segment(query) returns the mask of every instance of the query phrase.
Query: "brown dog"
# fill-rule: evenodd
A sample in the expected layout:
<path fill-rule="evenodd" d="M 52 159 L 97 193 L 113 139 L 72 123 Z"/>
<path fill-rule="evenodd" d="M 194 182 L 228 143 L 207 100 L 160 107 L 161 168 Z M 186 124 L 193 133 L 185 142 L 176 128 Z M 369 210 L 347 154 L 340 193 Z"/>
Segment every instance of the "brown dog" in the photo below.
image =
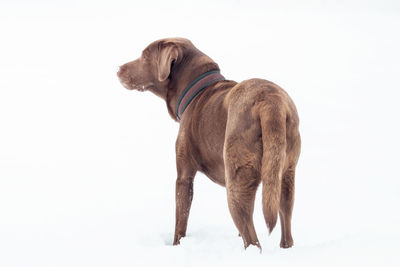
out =
<path fill-rule="evenodd" d="M 300 152 L 299 120 L 295 105 L 285 91 L 273 83 L 262 79 L 251 79 L 239 83 L 224 79 L 217 64 L 210 58 L 197 49 L 188 39 L 173 38 L 154 41 L 143 52 L 141 57 L 120 67 L 118 76 L 122 84 L 128 89 L 149 90 L 166 101 L 168 112 L 174 120 L 181 122 L 176 144 L 177 179 L 176 184 L 176 219 L 174 245 L 179 244 L 180 239 L 186 235 L 187 224 L 193 193 L 193 180 L 197 171 L 202 172 L 219 185 L 226 186 L 230 212 L 246 248 L 250 245 L 255 245 L 261 248 L 254 227 L 252 218 L 257 187 L 262 182 L 262 201 L 265 220 L 270 232 L 275 228 L 278 212 L 280 217 L 281 227 L 281 248 L 290 248 L 293 244 L 291 233 L 291 220 L 294 198 L 294 186 L 295 170 Z"/>

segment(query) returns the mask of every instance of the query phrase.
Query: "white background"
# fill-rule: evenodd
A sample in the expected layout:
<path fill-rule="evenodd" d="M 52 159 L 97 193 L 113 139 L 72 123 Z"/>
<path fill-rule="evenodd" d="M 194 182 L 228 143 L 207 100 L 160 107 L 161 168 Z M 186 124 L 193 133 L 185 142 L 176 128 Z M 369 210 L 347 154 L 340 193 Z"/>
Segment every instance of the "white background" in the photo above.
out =
<path fill-rule="evenodd" d="M 400 42 L 400 6 L 398 1 L 158 1 L 6 1 L 0 2 L 0 266 L 234 266 L 399 266 L 400 216 L 399 140 Z M 174 194 L 176 172 L 174 146 L 178 125 L 170 119 L 164 102 L 152 94 L 126 91 L 115 77 L 117 66 L 136 58 L 149 43 L 160 38 L 177 36 L 186 37 L 218 63 L 225 77 L 238 81 L 255 77 L 271 80 L 286 89 L 297 105 L 301 121 L 302 152 L 297 171 L 295 208 L 293 218 L 294 248 L 287 250 L 279 249 L 280 230 L 279 223 L 272 235 L 268 236 L 258 194 L 254 216 L 257 233 L 264 249 L 261 255 L 256 248 L 244 249 L 227 207 L 225 190 L 199 173 L 196 178 L 188 234 L 178 247 L 172 246 L 175 213 Z"/>

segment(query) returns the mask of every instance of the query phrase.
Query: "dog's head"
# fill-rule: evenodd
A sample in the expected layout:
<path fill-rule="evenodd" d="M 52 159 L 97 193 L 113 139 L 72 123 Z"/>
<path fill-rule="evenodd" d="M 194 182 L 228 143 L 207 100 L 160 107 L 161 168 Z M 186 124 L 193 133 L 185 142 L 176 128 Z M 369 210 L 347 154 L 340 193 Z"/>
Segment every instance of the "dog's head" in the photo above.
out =
<path fill-rule="evenodd" d="M 152 43 L 144 49 L 141 56 L 137 59 L 121 66 L 117 74 L 123 86 L 128 89 L 133 90 L 135 89 L 141 91 L 149 90 L 161 97 L 166 98 L 168 84 L 175 75 L 179 75 L 183 72 L 191 72 L 190 68 L 198 68 L 202 64 L 211 62 L 217 66 L 212 60 L 197 49 L 189 40 L 182 38 L 169 38 L 156 41 Z"/>

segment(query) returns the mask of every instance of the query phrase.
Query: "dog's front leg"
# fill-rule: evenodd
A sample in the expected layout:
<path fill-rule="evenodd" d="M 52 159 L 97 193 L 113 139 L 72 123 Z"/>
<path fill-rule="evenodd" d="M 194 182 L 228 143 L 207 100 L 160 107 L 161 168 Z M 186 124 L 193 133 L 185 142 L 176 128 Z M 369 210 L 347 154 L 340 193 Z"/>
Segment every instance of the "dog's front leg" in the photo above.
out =
<path fill-rule="evenodd" d="M 177 245 L 180 244 L 180 239 L 186 235 L 187 224 L 191 205 L 193 197 L 193 182 L 195 174 L 195 171 L 179 171 L 178 167 L 178 177 L 176 181 L 176 219 L 174 240 L 173 245 Z"/>

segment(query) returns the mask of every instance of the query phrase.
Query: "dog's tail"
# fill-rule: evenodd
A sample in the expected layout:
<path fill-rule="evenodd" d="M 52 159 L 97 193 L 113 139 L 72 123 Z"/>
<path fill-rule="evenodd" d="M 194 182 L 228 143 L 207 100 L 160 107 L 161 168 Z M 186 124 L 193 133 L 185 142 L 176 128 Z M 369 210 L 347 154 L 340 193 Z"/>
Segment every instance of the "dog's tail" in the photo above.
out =
<path fill-rule="evenodd" d="M 261 178 L 263 185 L 262 194 L 263 214 L 270 233 L 275 227 L 280 206 L 281 186 L 282 176 L 286 155 L 286 112 L 282 107 L 282 105 L 266 103 L 260 110 L 260 118 L 262 137 L 263 150 L 261 172 Z"/>

